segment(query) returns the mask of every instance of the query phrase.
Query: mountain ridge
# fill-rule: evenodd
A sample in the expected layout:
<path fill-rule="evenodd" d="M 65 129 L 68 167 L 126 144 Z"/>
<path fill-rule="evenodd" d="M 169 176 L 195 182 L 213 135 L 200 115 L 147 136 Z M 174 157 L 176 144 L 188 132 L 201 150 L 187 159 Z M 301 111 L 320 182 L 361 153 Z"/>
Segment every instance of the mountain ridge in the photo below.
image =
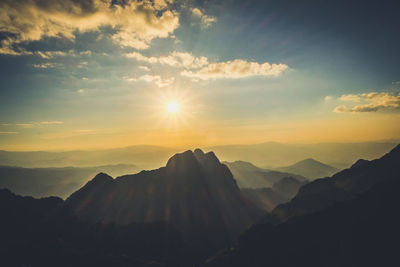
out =
<path fill-rule="evenodd" d="M 168 160 L 165 166 L 155 170 L 143 171 L 137 174 L 120 176 L 114 179 L 104 174 L 100 174 L 66 199 L 66 205 L 73 210 L 74 214 L 83 221 L 95 223 L 114 223 L 118 224 L 137 223 L 149 223 L 163 221 L 170 223 L 179 229 L 187 240 L 204 242 L 215 248 L 230 244 L 238 235 L 258 219 L 264 213 L 251 203 L 241 192 L 228 168 L 218 160 L 214 153 L 204 153 L 200 150 L 189 150 L 182 153 L 177 153 Z"/>
<path fill-rule="evenodd" d="M 288 166 L 276 168 L 277 169 L 275 170 L 288 172 L 296 174 L 301 175 L 310 179 L 313 180 L 317 178 L 321 178 L 330 176 L 339 171 L 339 169 L 323 163 L 312 158 L 308 158 L 303 160 L 302 160 Z"/>
<path fill-rule="evenodd" d="M 380 158 L 370 161 L 362 161 L 362 165 L 355 163 L 352 168 L 346 169 L 335 174 L 331 177 L 316 180 L 301 187 L 297 195 L 288 203 L 279 205 L 273 210 L 272 215 L 280 221 L 284 221 L 293 216 L 299 216 L 319 211 L 336 203 L 348 200 L 355 198 L 359 194 L 363 193 L 373 186 L 381 181 L 399 178 L 399 170 L 397 166 L 400 166 L 400 144 L 388 153 Z"/>

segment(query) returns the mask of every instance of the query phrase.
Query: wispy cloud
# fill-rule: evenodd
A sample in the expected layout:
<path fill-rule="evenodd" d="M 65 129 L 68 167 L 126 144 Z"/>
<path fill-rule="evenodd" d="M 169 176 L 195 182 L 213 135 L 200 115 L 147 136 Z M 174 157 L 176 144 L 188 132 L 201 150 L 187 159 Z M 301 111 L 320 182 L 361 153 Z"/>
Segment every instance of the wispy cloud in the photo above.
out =
<path fill-rule="evenodd" d="M 65 123 L 61 121 L 40 121 L 42 122 L 38 122 L 20 123 L 0 123 L 0 126 L 9 127 L 30 128 L 35 127 L 35 126 L 46 125 L 59 125 Z"/>
<path fill-rule="evenodd" d="M 5 127 L 10 126 L 14 127 L 27 128 L 31 128 L 35 125 L 32 123 L 0 123 L 0 126 L 7 126 Z"/>
<path fill-rule="evenodd" d="M 197 71 L 189 71 L 185 70 L 181 72 L 181 75 L 193 78 L 197 78 L 203 80 L 215 79 L 222 78 L 234 78 L 232 79 L 244 78 L 254 76 L 278 76 L 282 74 L 289 67 L 285 64 L 271 64 L 267 62 L 263 63 L 253 62 L 246 61 L 246 60 L 237 59 L 231 61 L 215 63 L 211 63 Z"/>
<path fill-rule="evenodd" d="M 137 78 L 125 78 L 125 80 L 132 82 L 143 81 L 156 84 L 160 88 L 168 86 L 174 83 L 175 79 L 174 77 L 168 78 L 162 78 L 161 76 L 157 75 L 144 75 Z"/>
<path fill-rule="evenodd" d="M 138 66 L 139 69 L 145 71 L 150 71 L 150 68 L 146 66 Z"/>
<path fill-rule="evenodd" d="M 191 11 L 193 16 L 199 19 L 200 19 L 201 24 L 203 28 L 205 28 L 209 27 L 218 20 L 215 17 L 206 15 L 203 11 L 198 8 L 192 8 Z"/>
<path fill-rule="evenodd" d="M 70 52 L 56 51 L 37 51 L 36 54 L 45 59 L 48 59 L 53 58 L 59 56 L 57 57 L 62 57 L 67 55 L 71 53 Z"/>
<path fill-rule="evenodd" d="M 205 56 L 197 57 L 191 53 L 185 52 L 180 52 L 174 51 L 167 56 L 153 57 L 148 57 L 141 54 L 142 53 L 134 52 L 125 54 L 125 57 L 135 59 L 135 60 L 152 64 L 159 64 L 168 65 L 172 67 L 192 69 L 199 68 L 208 64 L 208 60 Z"/>
<path fill-rule="evenodd" d="M 36 68 L 46 69 L 49 68 L 53 68 L 57 67 L 57 64 L 48 62 L 45 63 L 33 64 L 33 67 Z"/>
<path fill-rule="evenodd" d="M 181 75 L 199 80 L 205 80 L 221 78 L 243 78 L 253 76 L 278 76 L 288 69 L 287 65 L 282 63 L 276 64 L 252 62 L 241 59 L 237 59 L 225 62 L 210 63 L 207 57 L 202 56 L 200 57 L 193 56 L 193 54 L 186 52 L 177 52 L 175 51 L 166 56 L 154 57 L 148 57 L 136 52 L 125 54 L 125 57 L 134 59 L 138 61 L 145 62 L 151 64 L 163 64 L 173 67 L 186 69 L 181 72 Z"/>
<path fill-rule="evenodd" d="M 82 56 L 88 56 L 92 55 L 92 51 L 89 50 L 83 51 L 78 52 L 80 51 L 68 50 L 70 51 L 37 51 L 34 53 L 44 59 L 51 59 L 57 57 L 62 57 L 69 56 L 73 57 Z"/>
<path fill-rule="evenodd" d="M 357 113 L 364 112 L 375 112 L 382 109 L 396 109 L 400 108 L 400 93 L 380 92 L 369 92 L 371 93 L 353 94 L 349 94 L 343 95 L 338 99 L 341 101 L 345 101 L 355 103 L 359 103 L 358 105 L 354 105 L 350 107 L 344 105 L 340 105 L 335 108 L 334 112 L 340 113 L 347 112 Z"/>
<path fill-rule="evenodd" d="M 42 125 L 57 125 L 64 124 L 64 122 L 60 121 L 43 121 L 39 123 Z"/>
<path fill-rule="evenodd" d="M 0 135 L 11 135 L 18 134 L 18 132 L 10 131 L 0 131 Z"/>

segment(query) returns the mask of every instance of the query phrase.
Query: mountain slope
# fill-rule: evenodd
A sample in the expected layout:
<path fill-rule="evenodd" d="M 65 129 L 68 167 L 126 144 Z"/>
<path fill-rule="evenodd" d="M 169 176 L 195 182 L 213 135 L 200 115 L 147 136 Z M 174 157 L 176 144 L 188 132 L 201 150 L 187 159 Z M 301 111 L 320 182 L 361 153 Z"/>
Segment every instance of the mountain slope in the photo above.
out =
<path fill-rule="evenodd" d="M 17 194 L 23 195 L 27 195 L 35 197 L 58 196 L 58 197 L 65 198 L 81 187 L 91 178 L 96 174 L 100 172 L 106 172 L 112 175 L 118 175 L 137 172 L 137 167 L 133 165 L 117 164 L 119 165 L 113 165 L 89 167 L 42 168 L 26 168 L 16 167 L 0 166 L 0 188 L 7 188 Z"/>
<path fill-rule="evenodd" d="M 175 226 L 182 232 L 185 239 L 203 244 L 208 244 L 210 249 L 230 244 L 233 239 L 259 218 L 261 212 L 245 198 L 240 191 L 228 168 L 219 162 L 218 158 L 211 152 L 205 154 L 197 148 L 194 152 L 188 151 L 175 155 L 169 159 L 165 167 L 150 171 L 143 171 L 137 174 L 123 176 L 113 179 L 105 174 L 100 174 L 67 199 L 66 203 L 82 221 L 124 224 L 131 223 L 147 223 L 165 221 Z"/>
<path fill-rule="evenodd" d="M 296 266 L 300 267 L 317 266 L 335 267 L 339 266 L 348 267 L 361 266 L 365 267 L 386 266 L 394 267 L 400 265 L 400 259 L 398 255 L 398 241 L 400 237 L 400 217 L 397 211 L 400 203 L 400 197 L 398 193 L 400 186 L 400 179 L 385 180 L 375 185 L 366 192 L 351 200 L 339 203 L 321 212 L 289 219 L 288 221 L 278 225 L 266 224 L 255 225 L 240 238 L 238 246 L 234 249 L 220 255 L 208 262 L 207 267 L 224 267 L 247 266 L 251 267 L 272 266 L 277 267 Z"/>
<path fill-rule="evenodd" d="M 300 175 L 295 174 L 264 169 L 258 167 L 249 162 L 241 161 L 237 161 L 233 162 L 224 162 L 228 167 L 231 171 L 240 188 L 263 188 L 272 187 L 274 183 L 279 181 L 285 177 L 292 177 L 299 181 L 304 181 L 307 179 Z"/>
<path fill-rule="evenodd" d="M 288 203 L 280 205 L 274 209 L 272 215 L 279 220 L 282 221 L 294 216 L 298 216 L 322 210 L 338 202 L 352 199 L 365 192 L 378 183 L 387 180 L 396 179 L 400 179 L 400 144 L 391 151 L 379 159 L 368 161 L 359 161 L 350 168 L 342 171 L 329 178 L 321 179 L 316 180 L 302 187 L 294 198 Z"/>
<path fill-rule="evenodd" d="M 335 173 L 339 171 L 337 168 L 328 165 L 320 162 L 310 158 L 298 162 L 292 165 L 284 167 L 276 168 L 276 170 L 280 171 L 293 173 L 296 174 L 301 175 L 308 178 L 313 180 L 317 178 L 322 178 L 333 175 Z"/>
<path fill-rule="evenodd" d="M 77 267 L 100 266 L 108 267 L 113 266 L 125 267 L 132 266 L 144 267 L 157 266 L 190 266 L 199 259 L 200 252 L 192 249 L 188 244 L 184 243 L 178 231 L 170 225 L 164 223 L 142 224 L 132 224 L 120 226 L 115 225 L 93 224 L 83 223 L 77 220 L 65 206 L 62 199 L 51 197 L 52 198 L 35 199 L 31 197 L 23 197 L 16 195 L 5 189 L 0 189 L 0 212 L 1 216 L 0 225 L 0 244 L 1 266 L 17 266 L 68 267 L 73 266 Z"/>

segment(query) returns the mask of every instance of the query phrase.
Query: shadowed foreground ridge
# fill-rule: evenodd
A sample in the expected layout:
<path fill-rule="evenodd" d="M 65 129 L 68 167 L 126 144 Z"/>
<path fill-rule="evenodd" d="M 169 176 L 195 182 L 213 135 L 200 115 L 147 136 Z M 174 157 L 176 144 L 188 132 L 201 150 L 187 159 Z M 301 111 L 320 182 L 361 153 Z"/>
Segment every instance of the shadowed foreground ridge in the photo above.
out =
<path fill-rule="evenodd" d="M 0 226 L 0 244 L 1 266 L 18 266 L 47 267 L 56 266 L 60 267 L 81 266 L 116 266 L 121 267 L 136 266 L 140 267 L 155 266 L 186 266 L 196 257 L 188 245 L 184 243 L 178 231 L 173 227 L 165 223 L 141 224 L 132 224 L 121 226 L 83 223 L 76 219 L 64 205 L 63 200 L 55 197 L 38 199 L 18 196 L 5 189 L 0 189 L 0 211 L 1 215 Z"/>
<path fill-rule="evenodd" d="M 213 152 L 205 153 L 197 148 L 194 152 L 190 151 L 177 154 L 170 158 L 165 166 L 156 170 L 144 171 L 134 175 L 127 175 L 113 179 L 105 174 L 99 174 L 79 190 L 71 195 L 65 202 L 68 206 L 80 220 L 93 223 L 114 223 L 118 224 L 166 222 L 176 227 L 187 241 L 212 250 L 230 245 L 235 238 L 259 218 L 261 212 L 246 199 L 240 191 L 228 168 L 220 162 Z"/>
<path fill-rule="evenodd" d="M 276 224 L 266 223 L 253 226 L 240 238 L 237 248 L 210 260 L 206 266 L 272 266 L 276 267 L 293 266 L 326 266 L 330 267 L 341 266 L 351 267 L 356 266 L 400 266 L 400 259 L 398 252 L 398 241 L 400 237 L 400 217 L 398 210 L 400 199 L 398 192 L 400 185 L 400 144 L 389 153 L 379 159 L 371 161 L 360 161 L 351 168 L 343 171 L 330 178 L 321 179 L 304 186 L 291 202 L 280 206 L 275 210 L 273 215 L 284 221 Z"/>
<path fill-rule="evenodd" d="M 275 208 L 273 212 L 274 217 L 281 221 L 284 221 L 293 216 L 300 216 L 322 210 L 336 203 L 352 199 L 365 192 L 378 183 L 386 180 L 395 179 L 400 179 L 400 144 L 387 154 L 380 158 L 371 161 L 359 160 L 350 168 L 342 171 L 329 178 L 321 179 L 316 180 L 302 187 L 296 196 L 288 203 L 282 204 Z"/>

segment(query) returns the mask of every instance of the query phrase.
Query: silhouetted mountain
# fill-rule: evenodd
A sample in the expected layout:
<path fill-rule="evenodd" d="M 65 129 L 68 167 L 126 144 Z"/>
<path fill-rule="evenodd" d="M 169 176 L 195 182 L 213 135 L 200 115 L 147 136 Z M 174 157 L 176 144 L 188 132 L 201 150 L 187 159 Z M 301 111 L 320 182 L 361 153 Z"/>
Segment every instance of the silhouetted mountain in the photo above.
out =
<path fill-rule="evenodd" d="M 352 168 L 364 165 L 364 164 L 369 162 L 368 160 L 360 159 L 357 161 L 352 165 L 351 166 L 350 168 Z"/>
<path fill-rule="evenodd" d="M 123 176 L 113 179 L 104 173 L 98 175 L 66 200 L 67 205 L 73 210 L 75 215 L 83 221 L 95 223 L 99 222 L 106 223 L 126 224 L 131 223 L 149 223 L 163 221 L 173 224 L 183 235 L 184 239 L 211 251 L 230 244 L 238 235 L 259 218 L 261 212 L 243 196 L 229 170 L 225 165 L 221 164 L 213 152 L 204 154 L 201 150 L 197 149 L 193 152 L 189 151 L 175 155 L 169 159 L 166 166 L 155 170 L 141 172 L 137 174 Z"/>
<path fill-rule="evenodd" d="M 279 181 L 285 177 L 293 177 L 297 180 L 305 182 L 306 178 L 300 175 L 292 174 L 293 173 L 282 172 L 264 169 L 257 167 L 250 162 L 240 161 L 236 161 L 234 162 L 224 162 L 228 167 L 231 171 L 240 188 L 263 188 L 272 187 L 274 183 Z"/>
<path fill-rule="evenodd" d="M 285 177 L 273 184 L 272 188 L 242 188 L 241 190 L 245 196 L 259 208 L 269 212 L 271 212 L 277 205 L 288 202 L 296 195 L 301 186 L 305 185 L 308 182 L 301 182 L 292 177 Z"/>
<path fill-rule="evenodd" d="M 400 237 L 400 217 L 398 210 L 400 199 L 398 192 L 400 185 L 400 179 L 388 179 L 378 176 L 378 180 L 382 181 L 352 200 L 339 203 L 321 212 L 293 218 L 284 223 L 278 225 L 266 224 L 255 225 L 240 238 L 238 246 L 210 260 L 207 267 L 226 267 L 245 266 L 254 267 L 269 266 L 280 267 L 295 266 L 300 267 L 319 266 L 334 267 L 338 266 L 347 267 L 361 266 L 365 267 L 388 266 L 392 267 L 400 266 L 400 258 L 398 254 L 398 244 Z M 397 170 L 397 178 L 399 174 Z"/>
<path fill-rule="evenodd" d="M 291 217 L 298 216 L 322 210 L 338 202 L 353 199 L 359 194 L 366 191 L 379 182 L 392 179 L 399 179 L 400 175 L 400 144 L 390 152 L 379 159 L 368 161 L 359 161 L 350 168 L 342 171 L 329 178 L 321 179 L 316 180 L 302 187 L 294 198 L 288 203 L 280 205 L 273 211 L 272 215 L 280 220 L 286 220 Z"/>
<path fill-rule="evenodd" d="M 121 226 L 117 225 L 93 224 L 83 223 L 75 219 L 64 205 L 62 199 L 52 197 L 40 199 L 18 196 L 5 189 L 0 189 L 0 246 L 0 266 L 17 266 L 68 267 L 72 266 L 79 267 L 86 267 L 91 266 L 95 267 L 162 266 L 190 266 L 199 259 L 200 252 L 191 248 L 190 244 L 184 243 L 178 231 L 170 225 L 165 223 L 131 224 Z M 96 178 L 95 183 L 106 183 L 107 176 L 101 175 Z"/>
<path fill-rule="evenodd" d="M 310 179 L 313 180 L 317 178 L 322 178 L 333 175 L 334 174 L 339 171 L 338 169 L 310 158 L 298 162 L 292 165 L 284 167 L 276 168 L 276 170 L 281 171 L 288 172 L 296 174 L 301 175 Z"/>
<path fill-rule="evenodd" d="M 22 195 L 27 195 L 36 197 L 57 196 L 62 198 L 66 198 L 81 187 L 97 173 L 102 172 L 106 172 L 112 175 L 118 175 L 137 172 L 137 167 L 134 165 L 119 164 L 117 165 L 113 165 L 78 168 L 76 167 L 52 168 L 27 168 L 0 166 L 0 188 L 7 188 L 16 193 Z"/>

